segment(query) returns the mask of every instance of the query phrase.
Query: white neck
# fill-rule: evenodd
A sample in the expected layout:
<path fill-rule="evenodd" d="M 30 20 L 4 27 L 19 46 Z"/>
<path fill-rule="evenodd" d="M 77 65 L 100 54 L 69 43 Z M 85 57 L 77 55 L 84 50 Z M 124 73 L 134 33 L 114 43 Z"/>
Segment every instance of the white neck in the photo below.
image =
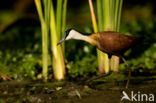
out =
<path fill-rule="evenodd" d="M 78 32 L 74 30 L 71 30 L 67 38 L 65 39 L 67 40 L 72 39 L 81 40 L 85 40 L 83 39 L 87 37 Z"/>
<path fill-rule="evenodd" d="M 75 30 L 71 30 L 67 38 L 65 39 L 67 40 L 71 39 L 82 40 L 87 42 L 93 45 L 94 43 L 95 45 L 95 40 L 94 40 L 88 36 L 86 36 L 80 33 Z"/>

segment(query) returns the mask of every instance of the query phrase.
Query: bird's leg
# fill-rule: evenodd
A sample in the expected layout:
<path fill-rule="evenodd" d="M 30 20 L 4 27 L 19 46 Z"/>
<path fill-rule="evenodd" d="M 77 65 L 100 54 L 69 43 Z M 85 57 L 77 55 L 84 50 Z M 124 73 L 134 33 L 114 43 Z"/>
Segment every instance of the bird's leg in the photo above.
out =
<path fill-rule="evenodd" d="M 130 82 L 131 74 L 131 70 L 128 65 L 128 64 L 125 59 L 126 58 L 124 58 L 121 56 L 120 56 L 123 61 L 126 65 L 128 69 L 128 77 L 126 85 L 126 88 L 128 88 Z"/>
<path fill-rule="evenodd" d="M 96 77 L 94 77 L 86 81 L 86 84 L 89 84 L 91 81 L 99 79 L 103 77 L 109 76 L 112 72 L 110 72 L 106 74 L 102 74 Z"/>
<path fill-rule="evenodd" d="M 109 76 L 112 72 L 111 70 L 110 72 L 109 72 L 105 74 L 106 73 L 96 76 L 98 77 L 94 77 L 86 81 L 86 84 L 89 84 L 91 81 L 99 79 L 103 77 Z M 108 54 L 108 58 L 110 59 L 112 55 L 110 54 Z"/>

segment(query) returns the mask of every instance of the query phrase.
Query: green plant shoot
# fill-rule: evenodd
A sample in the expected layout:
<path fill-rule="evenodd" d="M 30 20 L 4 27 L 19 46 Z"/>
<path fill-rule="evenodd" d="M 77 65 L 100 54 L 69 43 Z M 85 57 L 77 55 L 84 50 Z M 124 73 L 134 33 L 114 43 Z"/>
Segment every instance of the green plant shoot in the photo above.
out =
<path fill-rule="evenodd" d="M 58 41 L 61 37 L 62 35 L 62 31 L 64 31 L 66 23 L 66 14 L 67 0 L 57 0 L 57 4 L 56 17 L 55 14 L 53 4 L 54 3 L 50 0 L 44 0 L 43 2 L 43 6 L 44 12 L 43 14 L 42 8 L 42 4 L 40 0 L 35 0 L 36 7 L 38 12 L 41 23 L 42 39 L 42 53 L 43 71 L 43 77 L 46 81 L 47 80 L 48 70 L 48 41 L 50 41 L 50 47 L 52 55 L 52 63 L 54 75 L 54 78 L 58 80 L 64 79 L 65 75 L 65 66 L 64 61 L 63 52 L 60 46 L 57 46 Z M 49 36 L 51 37 L 48 37 Z"/>
<path fill-rule="evenodd" d="M 92 21 L 94 32 L 103 31 L 119 31 L 120 23 L 121 12 L 122 6 L 122 0 L 98 0 L 96 1 L 97 5 L 97 12 L 98 22 L 97 24 L 96 19 L 94 11 L 92 4 L 92 0 L 89 0 L 89 4 L 91 13 Z M 107 73 L 111 70 L 110 69 L 113 71 L 118 71 L 119 63 L 119 59 L 118 57 L 113 55 L 110 61 L 110 65 L 109 63 L 109 59 L 107 54 L 105 53 L 100 52 L 102 51 L 97 50 L 98 62 L 99 68 L 99 72 L 102 73 Z M 97 29 L 97 25 L 98 23 L 98 27 Z"/>

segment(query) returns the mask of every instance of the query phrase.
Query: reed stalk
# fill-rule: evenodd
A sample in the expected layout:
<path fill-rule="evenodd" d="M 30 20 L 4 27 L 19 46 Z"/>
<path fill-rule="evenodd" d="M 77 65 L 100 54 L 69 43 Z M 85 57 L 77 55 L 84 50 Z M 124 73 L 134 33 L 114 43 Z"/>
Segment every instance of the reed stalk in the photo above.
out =
<path fill-rule="evenodd" d="M 44 19 L 42 8 L 41 4 L 41 0 L 35 0 L 35 2 L 38 14 L 39 14 L 39 17 L 41 24 L 42 40 L 42 65 L 43 71 L 42 69 L 42 74 L 44 81 L 47 81 L 48 75 L 47 77 L 48 73 L 48 32 L 46 23 Z"/>
<path fill-rule="evenodd" d="M 120 27 L 121 13 L 122 8 L 123 0 L 110 0 L 112 1 L 112 5 L 110 2 L 110 4 L 112 7 L 111 14 L 113 22 L 112 21 L 113 28 L 112 26 L 112 31 L 116 31 L 119 32 Z M 114 55 L 113 55 L 110 61 L 111 65 L 110 64 L 110 69 L 115 72 L 118 72 L 119 70 L 119 57 Z"/>
<path fill-rule="evenodd" d="M 56 15 L 55 17 L 55 14 L 52 0 L 43 0 L 43 2 L 40 1 L 42 0 L 35 0 L 36 7 L 38 12 L 41 24 L 42 38 L 42 49 L 43 53 L 42 57 L 43 67 L 43 77 L 46 81 L 47 80 L 48 70 L 48 41 L 50 41 L 50 47 L 52 55 L 52 63 L 54 75 L 54 77 L 56 80 L 60 80 L 65 78 L 65 66 L 63 52 L 60 46 L 57 46 L 57 44 L 60 39 L 62 35 L 62 31 L 65 29 L 66 21 L 66 14 L 67 0 L 57 0 Z M 42 7 L 42 2 L 43 3 L 43 9 Z M 47 34 L 50 34 L 50 37 L 48 37 L 49 35 Z M 44 11 L 43 13 L 42 8 Z"/>
<path fill-rule="evenodd" d="M 99 71 L 101 74 L 104 73 L 108 73 L 109 71 L 109 60 L 107 54 L 102 52 L 97 49 L 98 64 Z M 95 15 L 93 6 L 92 1 L 93 0 L 89 0 L 89 4 L 91 15 L 93 28 L 95 33 L 96 32 L 101 31 L 103 26 L 102 23 L 98 24 L 101 25 L 99 27 L 99 31 L 98 28 L 97 23 Z M 103 19 L 102 18 L 102 14 L 101 9 L 98 9 L 98 14 L 99 14 L 98 18 L 99 22 L 103 22 L 102 21 Z M 102 7 L 101 2 L 100 0 L 96 0 L 98 1 L 98 6 Z"/>
<path fill-rule="evenodd" d="M 61 33 L 61 37 L 63 37 L 65 29 L 66 29 L 66 18 L 67 8 L 67 4 L 68 0 L 64 0 L 63 4 L 63 8 L 61 9 L 63 9 L 62 14 L 62 26 Z M 64 54 L 65 52 L 65 42 L 62 46 L 62 50 Z"/>
<path fill-rule="evenodd" d="M 96 0 L 97 7 L 97 11 L 98 23 L 96 22 L 96 19 L 93 6 L 92 4 L 92 0 L 89 0 L 89 4 L 91 13 L 93 28 L 94 28 L 94 32 L 101 31 L 119 31 L 120 23 L 121 12 L 122 8 L 122 4 L 123 0 Z M 118 71 L 119 65 L 119 57 L 113 55 L 110 61 L 110 65 L 109 63 L 109 59 L 107 54 L 105 53 L 100 52 L 102 51 L 97 50 L 98 64 L 100 73 L 107 73 L 111 70 L 110 69 L 113 71 Z M 94 26 L 98 24 L 98 28 L 96 29 L 97 26 Z M 94 23 L 95 21 L 96 23 Z"/>
<path fill-rule="evenodd" d="M 52 55 L 52 60 L 54 75 L 55 79 L 60 80 L 65 78 L 65 67 L 63 53 L 60 46 L 57 46 L 57 44 L 61 37 L 60 34 L 61 36 L 61 28 L 60 30 L 61 26 L 60 21 L 59 22 L 59 23 L 55 21 L 55 15 L 53 5 L 51 1 L 51 5 L 50 18 L 51 18 L 50 21 L 50 27 L 51 43 L 51 48 L 53 56 Z M 56 19 L 60 18 L 62 17 L 60 17 L 58 17 L 58 15 L 61 16 L 61 14 L 60 13 L 56 13 L 58 18 Z M 62 9 L 58 8 L 57 9 L 60 9 L 56 12 L 60 12 L 58 11 L 60 10 L 61 13 L 62 11 Z M 62 3 L 61 5 L 60 2 L 58 2 L 60 5 L 58 5 L 62 7 Z M 59 19 L 61 20 L 63 19 Z"/>

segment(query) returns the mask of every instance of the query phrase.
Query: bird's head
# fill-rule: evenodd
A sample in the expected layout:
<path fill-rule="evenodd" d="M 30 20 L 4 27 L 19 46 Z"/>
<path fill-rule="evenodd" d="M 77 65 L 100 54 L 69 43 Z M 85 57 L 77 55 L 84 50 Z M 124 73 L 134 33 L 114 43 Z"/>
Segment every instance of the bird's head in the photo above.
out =
<path fill-rule="evenodd" d="M 75 30 L 71 28 L 69 29 L 67 29 L 64 33 L 64 37 L 56 44 L 59 45 L 65 41 L 72 39 L 77 39 L 79 37 L 80 33 Z"/>

